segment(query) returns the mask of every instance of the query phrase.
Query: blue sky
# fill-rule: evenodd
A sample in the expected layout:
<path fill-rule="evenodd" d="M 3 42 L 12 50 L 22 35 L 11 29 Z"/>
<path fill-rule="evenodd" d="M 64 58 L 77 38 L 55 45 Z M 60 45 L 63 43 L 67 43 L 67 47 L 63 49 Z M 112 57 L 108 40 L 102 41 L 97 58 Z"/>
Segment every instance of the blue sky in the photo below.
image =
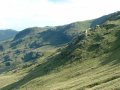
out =
<path fill-rule="evenodd" d="M 120 0 L 0 0 L 0 29 L 9 29 L 9 28 L 17 30 L 22 30 L 29 27 L 39 26 L 40 27 L 49 26 L 53 26 L 66 24 L 77 21 L 81 21 L 95 18 L 100 17 L 100 16 L 115 12 L 120 10 Z"/>

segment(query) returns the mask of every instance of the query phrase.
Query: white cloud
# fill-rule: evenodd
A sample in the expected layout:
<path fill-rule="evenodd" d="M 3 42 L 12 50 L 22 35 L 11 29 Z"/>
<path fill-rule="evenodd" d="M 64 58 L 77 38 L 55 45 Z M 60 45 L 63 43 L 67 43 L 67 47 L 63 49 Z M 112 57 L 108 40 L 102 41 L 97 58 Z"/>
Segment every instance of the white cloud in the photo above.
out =
<path fill-rule="evenodd" d="M 59 2 L 60 0 L 55 0 L 55 2 L 54 4 L 54 0 L 50 1 L 51 0 L 0 0 L 0 23 L 5 23 L 4 25 L 0 25 L 0 28 L 11 28 L 20 30 L 24 28 L 35 26 L 42 26 L 55 25 L 59 25 L 73 22 L 78 21 L 95 18 L 105 14 L 108 14 L 119 10 L 120 8 L 120 4 L 119 6 L 120 0 L 99 0 L 67 0 L 64 2 Z M 57 1 L 58 1 L 57 4 L 56 1 Z"/>

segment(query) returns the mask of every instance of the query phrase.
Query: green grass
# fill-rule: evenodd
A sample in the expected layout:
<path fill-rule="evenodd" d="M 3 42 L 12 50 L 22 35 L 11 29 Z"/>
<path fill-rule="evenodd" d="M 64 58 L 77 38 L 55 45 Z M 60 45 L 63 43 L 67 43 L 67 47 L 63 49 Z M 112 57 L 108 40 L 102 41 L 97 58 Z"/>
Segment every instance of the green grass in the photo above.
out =
<path fill-rule="evenodd" d="M 54 70 L 49 73 L 42 75 L 40 73 L 41 68 L 39 67 L 32 71 L 30 75 L 29 73 L 30 76 L 26 77 L 26 76 L 24 77 L 25 81 L 22 78 L 22 81 L 20 80 L 17 82 L 8 86 L 1 90 L 8 90 L 13 87 L 17 88 L 16 87 L 16 86 L 21 90 L 27 90 L 25 89 L 32 90 L 39 90 L 40 87 L 41 89 L 42 90 L 62 90 L 60 89 L 67 90 L 83 90 L 87 89 L 94 90 L 104 90 L 106 87 L 106 90 L 112 90 L 112 88 L 120 88 L 119 85 L 120 81 L 120 68 L 119 64 L 113 65 L 112 66 L 113 62 L 110 63 L 106 65 L 102 65 L 101 63 L 105 56 L 107 56 L 108 55 L 104 55 L 96 58 L 95 59 L 87 60 L 81 63 L 79 62 L 75 62 L 71 64 L 68 64 L 64 66 L 59 67 L 59 69 Z M 14 79 L 14 77 L 8 79 L 11 81 Z M 115 56 L 114 58 L 116 58 Z M 13 73 L 12 75 L 14 75 Z M 27 83 L 26 81 L 27 79 Z M 23 83 L 25 84 L 22 84 Z"/>

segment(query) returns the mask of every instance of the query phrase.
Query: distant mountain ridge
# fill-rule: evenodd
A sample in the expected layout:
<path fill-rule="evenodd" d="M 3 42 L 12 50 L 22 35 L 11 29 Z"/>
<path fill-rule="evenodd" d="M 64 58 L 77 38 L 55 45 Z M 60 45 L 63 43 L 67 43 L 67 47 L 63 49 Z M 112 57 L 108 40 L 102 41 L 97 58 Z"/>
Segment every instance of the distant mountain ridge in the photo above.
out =
<path fill-rule="evenodd" d="M 0 41 L 4 41 L 14 37 L 14 36 L 19 32 L 11 29 L 7 29 L 5 30 L 0 30 Z"/>
<path fill-rule="evenodd" d="M 73 37 L 78 34 L 82 31 L 83 31 L 89 28 L 91 24 L 90 25 L 91 21 L 90 19 L 89 21 L 87 21 L 77 22 L 61 26 L 49 27 L 36 27 L 24 29 L 24 30 L 19 32 L 11 42 L 11 47 L 17 47 L 23 45 L 21 46 L 31 48 L 35 47 L 33 48 L 38 48 L 44 45 L 52 45 L 54 46 L 67 43 L 72 40 Z"/>
<path fill-rule="evenodd" d="M 67 43 L 72 40 L 74 36 L 78 35 L 83 31 L 84 31 L 89 28 L 96 28 L 97 25 L 101 25 L 108 21 L 111 17 L 116 15 L 120 13 L 118 12 L 117 12 L 107 15 L 101 17 L 96 19 L 83 21 L 71 23 L 66 25 L 51 27 L 33 27 L 25 29 L 24 30 L 19 32 L 15 37 L 13 41 L 11 43 L 12 45 L 10 46 L 14 47 L 14 44 L 16 48 L 19 45 L 23 45 L 23 47 L 26 46 L 29 48 L 38 48 L 44 45 L 54 45 L 54 46 Z"/>
<path fill-rule="evenodd" d="M 12 38 L 14 38 L 14 41 L 20 39 L 22 39 L 26 37 L 30 37 L 31 35 L 38 38 L 38 36 L 39 36 L 39 40 L 41 38 L 42 40 L 42 42 L 40 40 L 38 41 L 42 43 L 43 43 L 44 42 L 50 44 L 54 44 L 55 41 L 55 44 L 57 44 L 56 40 L 57 42 L 58 40 L 58 44 L 66 42 L 69 42 L 72 38 L 73 37 L 78 34 L 82 31 L 84 31 L 89 28 L 94 28 L 97 26 L 95 25 L 100 25 L 104 24 L 107 20 L 113 16 L 114 16 L 120 13 L 120 11 L 117 12 L 106 15 L 103 16 L 92 20 L 88 20 L 84 21 L 76 22 L 65 25 L 52 27 L 48 26 L 50 27 L 35 27 L 27 28 L 19 32 L 11 29 L 4 30 L 0 30 L 0 41 L 6 40 Z M 51 42 L 47 42 L 45 41 L 49 41 L 50 38 L 52 40 L 50 40 Z M 63 36 L 65 39 L 65 40 L 62 38 Z M 39 35 L 37 34 L 39 33 Z M 51 43 L 52 41 L 53 43 Z M 59 35 L 56 35 L 57 34 Z"/>

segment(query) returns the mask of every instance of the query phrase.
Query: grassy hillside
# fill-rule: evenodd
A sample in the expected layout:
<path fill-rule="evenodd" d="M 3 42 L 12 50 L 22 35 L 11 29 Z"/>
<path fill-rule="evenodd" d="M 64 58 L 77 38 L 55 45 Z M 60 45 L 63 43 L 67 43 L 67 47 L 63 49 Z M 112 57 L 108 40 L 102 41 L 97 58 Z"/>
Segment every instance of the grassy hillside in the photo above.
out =
<path fill-rule="evenodd" d="M 28 28 L 20 32 L 16 35 L 14 39 L 11 43 L 11 47 L 14 48 L 18 48 L 20 45 L 20 48 L 22 44 L 23 47 L 32 48 L 38 48 L 45 45 L 51 45 L 55 46 L 57 45 L 64 44 L 70 41 L 73 37 L 74 36 L 81 32 L 82 31 L 83 31 L 89 28 L 91 23 L 91 21 L 85 21 L 81 22 L 77 22 L 66 25 L 61 26 L 49 27 L 44 27 L 42 28 L 38 27 Z"/>
<path fill-rule="evenodd" d="M 82 32 L 77 36 L 66 46 L 50 54 L 50 56 L 42 59 L 40 58 L 37 63 L 33 63 L 23 68 L 16 71 L 12 71 L 1 75 L 0 81 L 2 80 L 1 84 L 0 82 L 1 90 L 41 90 L 88 90 L 119 90 L 120 88 L 120 54 L 120 24 L 120 13 L 118 12 L 109 17 L 106 22 L 105 22 L 101 25 L 87 31 L 87 33 L 84 31 Z M 10 82 L 6 82 L 6 77 L 7 79 Z"/>
<path fill-rule="evenodd" d="M 18 67 L 18 64 L 24 64 L 28 61 L 35 61 L 40 57 L 42 56 L 46 57 L 46 53 L 50 55 L 47 51 L 48 51 L 46 47 L 46 51 L 39 50 L 43 47 L 45 47 L 45 46 L 50 48 L 51 46 L 55 48 L 54 52 L 57 48 L 59 48 L 64 45 L 71 41 L 74 37 L 78 35 L 82 32 L 91 27 L 91 28 L 95 28 L 97 24 L 102 24 L 108 19 L 104 18 L 105 16 L 102 17 L 97 19 L 84 21 L 78 22 L 73 23 L 61 26 L 49 27 L 35 27 L 24 29 L 24 30 L 19 32 L 14 38 L 13 40 L 7 41 L 3 43 L 0 44 L 0 62 L 1 62 L 0 66 L 5 68 L 9 66 L 16 68 L 17 65 Z M 97 20 L 98 22 L 102 22 L 103 23 L 98 23 L 94 22 Z M 38 52 L 40 56 L 38 57 Z M 3 68 L 2 71 L 4 71 Z M 41 52 L 41 56 L 40 54 Z"/>
<path fill-rule="evenodd" d="M 49 27 L 42 27 L 44 28 L 39 27 L 35 27 L 24 29 L 24 30 L 19 32 L 13 39 L 14 40 L 7 41 L 3 43 L 0 44 L 0 72 L 2 72 L 6 70 L 13 69 L 17 67 L 22 67 L 28 63 L 33 63 L 35 60 L 35 62 L 40 58 L 44 58 L 52 54 L 56 49 L 60 48 L 70 41 L 71 41 L 74 36 L 79 34 L 80 32 L 85 30 L 90 27 L 90 25 L 91 21 L 84 21 L 82 22 L 77 22 L 66 25 L 61 26 Z M 29 62 L 30 61 L 32 62 Z"/>

